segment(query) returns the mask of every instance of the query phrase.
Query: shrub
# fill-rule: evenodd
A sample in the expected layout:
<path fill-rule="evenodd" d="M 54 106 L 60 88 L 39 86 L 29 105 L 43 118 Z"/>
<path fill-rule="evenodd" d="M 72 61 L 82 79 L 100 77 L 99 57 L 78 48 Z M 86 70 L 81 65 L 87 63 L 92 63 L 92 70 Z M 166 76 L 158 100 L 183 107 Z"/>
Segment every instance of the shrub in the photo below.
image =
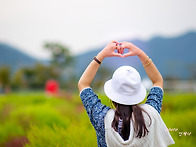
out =
<path fill-rule="evenodd" d="M 75 147 L 79 146 L 83 147 L 90 146 L 97 146 L 95 132 L 92 127 L 87 120 L 88 119 L 85 113 L 84 118 L 84 119 L 78 122 L 74 122 L 69 125 L 69 127 L 65 128 L 59 126 L 53 125 L 53 127 L 46 126 L 46 125 L 42 127 L 35 126 L 31 126 L 31 127 L 27 134 L 27 137 L 29 141 L 29 144 L 26 144 L 25 147 L 42 147 L 46 146 L 59 147 L 65 147 L 63 146 L 70 147 Z"/>

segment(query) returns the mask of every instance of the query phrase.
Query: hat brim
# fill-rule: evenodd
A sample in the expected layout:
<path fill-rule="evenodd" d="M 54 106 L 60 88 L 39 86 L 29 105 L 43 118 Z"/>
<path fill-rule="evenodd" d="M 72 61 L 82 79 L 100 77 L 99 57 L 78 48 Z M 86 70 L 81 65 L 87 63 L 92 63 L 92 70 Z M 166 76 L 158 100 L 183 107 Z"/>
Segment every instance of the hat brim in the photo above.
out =
<path fill-rule="evenodd" d="M 122 94 L 113 89 L 112 84 L 112 80 L 113 79 L 109 80 L 105 83 L 104 87 L 104 91 L 107 97 L 111 100 L 117 103 L 125 105 L 131 105 L 138 104 L 144 100 L 146 96 L 146 89 L 143 85 L 142 83 L 140 87 L 138 88 L 140 88 L 138 93 L 132 95 L 128 95 Z"/>

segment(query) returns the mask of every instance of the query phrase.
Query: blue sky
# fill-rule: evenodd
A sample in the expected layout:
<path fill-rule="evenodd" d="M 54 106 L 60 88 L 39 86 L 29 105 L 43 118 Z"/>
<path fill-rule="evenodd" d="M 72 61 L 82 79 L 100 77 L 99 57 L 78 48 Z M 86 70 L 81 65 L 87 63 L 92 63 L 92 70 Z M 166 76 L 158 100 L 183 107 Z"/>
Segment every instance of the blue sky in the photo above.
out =
<path fill-rule="evenodd" d="M 196 21 L 195 17 L 196 11 L 196 0 L 82 0 L 34 0 L 0 0 L 0 42 L 8 43 L 33 56 L 39 58 L 49 58 L 49 53 L 44 50 L 43 47 L 44 42 L 48 41 L 61 43 L 68 46 L 72 54 L 79 54 L 95 47 L 104 45 L 112 40 L 116 40 L 138 38 L 145 40 L 147 40 L 156 35 L 168 37 L 179 35 L 191 30 L 196 30 Z"/>

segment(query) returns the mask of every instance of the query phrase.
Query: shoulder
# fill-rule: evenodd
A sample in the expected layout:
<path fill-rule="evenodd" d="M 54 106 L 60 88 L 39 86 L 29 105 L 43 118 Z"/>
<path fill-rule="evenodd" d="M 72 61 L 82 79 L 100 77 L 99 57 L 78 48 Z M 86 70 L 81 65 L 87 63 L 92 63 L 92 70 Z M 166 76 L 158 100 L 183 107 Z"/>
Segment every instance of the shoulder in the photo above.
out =
<path fill-rule="evenodd" d="M 159 94 L 163 95 L 164 94 L 164 90 L 160 87 L 159 86 L 156 86 L 152 87 L 149 93 L 150 94 Z"/>
<path fill-rule="evenodd" d="M 86 101 L 93 102 L 90 100 L 96 100 L 98 97 L 94 92 L 92 88 L 88 87 L 86 89 L 85 87 L 82 91 L 81 89 L 80 95 L 80 99 L 81 97 L 82 102 L 88 102 Z"/>
<path fill-rule="evenodd" d="M 110 119 L 112 118 L 113 120 L 115 113 L 115 109 L 110 109 L 107 113 L 105 117 L 105 118 Z"/>
<path fill-rule="evenodd" d="M 111 126 L 111 124 L 114 118 L 115 113 L 115 109 L 110 109 L 107 113 L 104 119 L 105 126 L 106 128 Z"/>
<path fill-rule="evenodd" d="M 161 117 L 157 110 L 152 106 L 148 104 L 141 104 L 140 107 L 147 112 L 148 115 L 153 118 L 160 117 Z"/>
<path fill-rule="evenodd" d="M 159 114 L 161 111 L 162 103 L 163 95 L 164 93 L 162 88 L 156 86 L 152 88 L 149 93 L 147 97 L 147 99 L 146 104 L 150 105 L 156 109 Z"/>
<path fill-rule="evenodd" d="M 139 106 L 147 112 L 149 112 L 158 113 L 151 105 L 145 104 L 140 104 Z"/>
<path fill-rule="evenodd" d="M 88 88 L 85 88 L 81 90 L 79 95 L 81 96 L 79 97 L 85 96 L 91 94 L 93 94 L 94 93 L 91 87 L 86 87 Z"/>

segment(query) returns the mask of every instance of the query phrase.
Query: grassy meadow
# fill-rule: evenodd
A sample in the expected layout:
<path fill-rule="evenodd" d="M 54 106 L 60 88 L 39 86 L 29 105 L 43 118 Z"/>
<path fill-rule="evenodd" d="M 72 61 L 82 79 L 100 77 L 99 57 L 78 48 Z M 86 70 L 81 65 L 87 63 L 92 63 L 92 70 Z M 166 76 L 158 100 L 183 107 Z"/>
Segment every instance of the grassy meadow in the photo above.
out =
<path fill-rule="evenodd" d="M 85 110 L 84 109 L 78 94 L 79 93 L 66 95 L 60 98 L 48 96 L 41 92 L 29 92 L 23 93 L 12 93 L 5 95 L 0 95 L 0 147 L 18 147 L 22 146 L 27 147 L 71 147 L 80 146 L 84 147 L 93 146 L 91 147 L 97 146 L 95 131 L 91 125 Z M 165 93 L 161 115 L 176 143 L 171 147 L 192 147 L 196 146 L 196 94 L 191 94 L 187 93 L 183 94 L 178 93 L 176 94 Z M 104 95 L 100 94 L 99 96 L 104 104 L 110 105 L 109 100 Z"/>

